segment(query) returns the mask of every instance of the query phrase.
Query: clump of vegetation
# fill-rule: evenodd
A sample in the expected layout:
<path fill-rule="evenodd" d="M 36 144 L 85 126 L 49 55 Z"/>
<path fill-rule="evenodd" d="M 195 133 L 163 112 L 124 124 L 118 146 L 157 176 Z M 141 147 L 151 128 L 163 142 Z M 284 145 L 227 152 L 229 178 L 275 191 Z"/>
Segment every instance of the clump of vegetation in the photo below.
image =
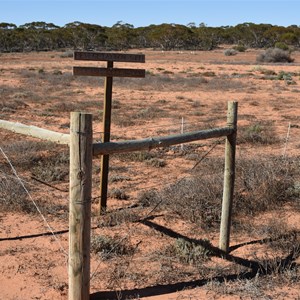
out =
<path fill-rule="evenodd" d="M 138 201 L 138 204 L 142 206 L 143 207 L 155 206 L 156 205 L 161 201 L 160 195 L 158 191 L 154 189 L 150 189 L 152 190 L 146 190 L 139 193 L 137 197 Z"/>
<path fill-rule="evenodd" d="M 106 236 L 98 235 L 96 236 L 92 236 L 91 241 L 91 251 L 96 254 L 98 254 L 104 259 L 109 259 L 116 256 L 128 255 L 133 254 L 134 250 L 134 249 L 129 243 L 128 239 L 119 237 L 119 236 L 110 237 Z"/>
<path fill-rule="evenodd" d="M 123 153 L 118 155 L 117 153 L 116 157 L 117 157 L 122 161 L 127 161 L 142 162 L 147 161 L 155 157 L 157 157 L 156 156 L 155 152 L 143 151 L 139 151 L 141 152 L 133 152 Z"/>
<path fill-rule="evenodd" d="M 292 59 L 289 52 L 278 48 L 269 48 L 262 53 L 257 56 L 257 61 L 260 62 L 265 62 L 269 63 L 273 62 L 274 63 L 281 62 L 286 63 L 290 63 L 294 61 L 293 57 Z"/>
<path fill-rule="evenodd" d="M 121 200 L 127 200 L 129 199 L 129 195 L 127 194 L 126 193 L 123 189 L 118 188 L 114 188 L 109 192 L 109 196 L 116 199 Z"/>
<path fill-rule="evenodd" d="M 147 165 L 149 165 L 157 168 L 161 168 L 166 166 L 166 161 L 164 159 L 156 158 L 152 158 L 149 160 L 147 160 Z"/>
<path fill-rule="evenodd" d="M 166 112 L 162 109 L 155 106 L 149 106 L 151 107 L 144 108 L 138 111 L 134 116 L 135 119 L 154 119 L 159 117 L 163 115 L 166 116 L 167 116 L 167 112 Z"/>
<path fill-rule="evenodd" d="M 285 51 L 289 50 L 288 44 L 287 46 L 285 43 L 281 42 L 276 42 L 275 44 L 275 48 L 277 48 Z"/>
<path fill-rule="evenodd" d="M 4 175 L 0 173 L 0 203 L 2 211 L 21 212 L 30 213 L 36 210 L 30 201 L 29 202 L 28 196 L 26 192 L 21 185 L 19 181 L 15 178 L 9 177 Z"/>
<path fill-rule="evenodd" d="M 26 108 L 28 105 L 20 99 L 24 99 L 25 97 L 20 98 L 20 94 L 18 95 L 14 94 L 14 99 L 8 101 L 4 100 L 1 100 L 0 103 L 0 111 L 2 112 L 6 112 L 13 113 L 20 109 Z"/>
<path fill-rule="evenodd" d="M 62 152 L 52 156 L 40 159 L 33 167 L 32 170 L 32 175 L 43 181 L 48 182 L 58 181 L 62 181 L 66 179 L 69 173 L 69 156 L 66 152 Z"/>
<path fill-rule="evenodd" d="M 239 52 L 245 52 L 247 49 L 244 45 L 240 44 L 235 46 L 234 45 L 233 49 Z"/>
<path fill-rule="evenodd" d="M 280 71 L 276 77 L 276 79 L 280 80 L 284 80 L 287 85 L 293 85 L 297 83 L 293 80 L 293 74 L 289 72 L 281 71 Z"/>
<path fill-rule="evenodd" d="M 0 173 L 0 203 L 2 211 L 13 212 L 22 212 L 28 214 L 37 214 L 38 212 L 36 207 L 29 197 L 27 192 L 30 193 L 31 189 L 29 185 L 26 182 L 26 191 L 17 178 L 13 176 Z M 50 214 L 53 216 L 65 216 L 64 214 L 67 210 L 66 206 L 54 203 L 49 204 L 38 199 L 34 201 L 42 213 Z"/>
<path fill-rule="evenodd" d="M 263 68 L 259 67 L 261 68 L 256 68 L 256 71 L 258 71 L 262 74 L 270 76 L 276 75 L 277 73 L 273 70 Z"/>
<path fill-rule="evenodd" d="M 282 205 L 288 201 L 292 202 L 295 197 L 290 191 L 295 186 L 294 177 L 299 173 L 296 169 L 296 162 L 292 160 L 288 161 L 284 159 L 276 157 L 269 158 L 245 159 L 236 160 L 236 178 L 235 189 L 234 212 L 236 218 L 240 216 L 259 213 L 276 206 Z M 201 163 L 201 168 L 197 168 L 194 177 L 182 179 L 160 192 L 159 197 L 162 199 L 159 207 L 172 211 L 184 219 L 196 224 L 205 229 L 218 228 L 221 214 L 221 204 L 223 192 L 223 174 L 224 162 L 220 159 L 210 159 Z M 157 198 L 155 194 L 151 202 L 155 202 Z"/>
<path fill-rule="evenodd" d="M 290 201 L 292 203 L 296 196 L 289 192 L 294 186 L 295 177 L 298 172 L 295 168 L 297 164 L 295 160 L 287 160 L 280 157 L 268 157 L 270 158 L 248 159 L 237 161 L 236 172 L 236 187 L 234 207 L 237 215 L 246 215 L 258 213 L 277 207 L 277 208 Z"/>
<path fill-rule="evenodd" d="M 114 174 L 115 175 L 111 175 L 109 178 L 109 181 L 112 182 L 118 182 L 129 181 L 132 179 L 129 177 L 124 175 Z"/>
<path fill-rule="evenodd" d="M 61 58 L 73 58 L 73 51 L 69 50 L 67 51 L 66 51 L 61 54 L 60 55 Z"/>
<path fill-rule="evenodd" d="M 194 264 L 200 263 L 198 262 L 200 261 L 207 260 L 211 254 L 210 247 L 212 246 L 209 240 L 201 240 L 201 243 L 196 243 L 186 240 L 182 238 L 178 238 L 173 246 L 175 256 L 185 263 Z"/>
<path fill-rule="evenodd" d="M 200 175 L 196 177 L 186 178 L 178 181 L 162 191 L 161 198 L 163 199 L 161 207 L 165 209 L 170 210 L 177 214 L 184 219 L 197 224 L 204 229 L 212 228 L 216 227 L 220 219 L 220 199 L 222 199 L 222 176 L 202 176 Z"/>
<path fill-rule="evenodd" d="M 9 153 L 11 159 L 14 166 L 19 168 L 21 170 L 26 170 L 36 165 L 39 161 L 43 159 L 43 154 L 50 149 L 61 149 L 53 143 L 40 141 L 24 140 L 20 140 L 22 141 L 18 141 L 1 146 L 5 152 Z"/>
<path fill-rule="evenodd" d="M 55 69 L 53 72 L 54 75 L 62 75 L 63 74 L 61 70 L 59 70 Z"/>
<path fill-rule="evenodd" d="M 266 124 L 258 123 L 246 127 L 242 127 L 239 131 L 237 139 L 237 143 L 239 144 L 244 143 L 256 144 L 267 145 L 278 143 L 279 141 L 275 133 L 275 130 L 271 123 Z"/>
<path fill-rule="evenodd" d="M 215 77 L 216 76 L 215 72 L 211 71 L 204 71 L 206 72 L 202 72 L 201 75 L 205 77 Z"/>
<path fill-rule="evenodd" d="M 227 48 L 224 52 L 224 55 L 227 56 L 233 56 L 237 54 L 238 53 L 235 49 L 231 48 L 228 49 Z"/>
<path fill-rule="evenodd" d="M 292 80 L 292 74 L 290 72 L 280 71 L 277 76 L 277 79 L 280 80 Z"/>
<path fill-rule="evenodd" d="M 99 218 L 99 226 L 112 227 L 120 225 L 124 223 L 133 222 L 135 222 L 140 219 L 138 212 L 134 212 L 130 209 L 121 209 L 123 210 L 118 210 L 107 213 L 103 215 Z"/>

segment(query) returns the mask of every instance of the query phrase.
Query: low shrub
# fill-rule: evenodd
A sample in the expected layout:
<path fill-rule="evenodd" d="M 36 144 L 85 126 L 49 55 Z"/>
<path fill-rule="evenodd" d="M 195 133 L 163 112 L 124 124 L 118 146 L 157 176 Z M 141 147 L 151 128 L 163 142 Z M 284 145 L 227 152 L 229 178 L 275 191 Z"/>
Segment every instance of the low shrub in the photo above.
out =
<path fill-rule="evenodd" d="M 262 158 L 236 160 L 236 167 L 235 198 L 233 204 L 234 219 L 255 214 L 278 207 L 288 202 L 292 203 L 295 198 L 295 193 L 291 193 L 291 189 L 294 189 L 295 183 L 295 177 L 299 175 L 297 168 L 297 161 L 293 160 L 289 161 L 280 157 L 272 157 Z M 159 207 L 163 210 L 168 210 L 175 213 L 184 219 L 197 224 L 203 229 L 210 229 L 219 227 L 221 212 L 221 205 L 223 193 L 223 180 L 224 160 L 216 158 L 212 158 L 201 162 L 201 167 L 197 168 L 193 177 L 186 178 L 182 179 L 166 188 L 157 195 L 150 195 L 151 200 L 147 202 L 147 198 L 144 199 L 146 203 L 152 206 L 156 205 L 157 199 L 161 198 L 161 203 Z"/>
<path fill-rule="evenodd" d="M 229 48 L 231 49 L 227 49 L 224 51 L 224 55 L 227 56 L 233 56 L 237 54 L 237 51 L 235 49 Z"/>
<path fill-rule="evenodd" d="M 205 176 L 199 174 L 195 177 L 182 179 L 166 188 L 162 192 L 161 198 L 163 199 L 161 206 L 164 209 L 170 210 L 185 219 L 200 226 L 203 229 L 213 228 L 218 226 L 220 219 L 220 199 L 222 199 L 222 175 L 216 176 Z"/>
<path fill-rule="evenodd" d="M 99 226 L 102 227 L 112 227 L 120 225 L 124 223 L 135 222 L 141 219 L 139 212 L 134 212 L 130 209 L 120 209 L 122 210 L 117 210 L 101 215 L 101 218 L 99 218 Z"/>
<path fill-rule="evenodd" d="M 146 161 L 147 165 L 152 166 L 157 168 L 161 168 L 166 166 L 166 161 L 163 159 L 155 158 L 151 158 L 151 159 Z"/>
<path fill-rule="evenodd" d="M 214 71 L 207 71 L 200 74 L 203 76 L 206 77 L 215 77 L 216 75 Z"/>
<path fill-rule="evenodd" d="M 73 58 L 73 51 L 69 50 L 64 52 L 59 56 L 62 58 Z"/>
<path fill-rule="evenodd" d="M 32 175 L 43 181 L 47 182 L 60 181 L 64 181 L 67 177 L 69 173 L 69 156 L 66 152 L 62 152 L 55 155 L 48 157 L 40 159 L 33 167 L 32 170 Z"/>
<path fill-rule="evenodd" d="M 292 78 L 292 74 L 290 72 L 280 71 L 277 76 L 276 79 L 281 80 L 290 81 L 294 78 Z"/>
<path fill-rule="evenodd" d="M 279 140 L 275 134 L 275 130 L 271 123 L 269 124 L 255 123 L 257 124 L 253 124 L 246 127 L 241 127 L 238 133 L 237 139 L 237 143 L 240 144 L 247 143 L 259 145 L 266 145 L 275 144 L 279 142 Z"/>
<path fill-rule="evenodd" d="M 43 154 L 49 149 L 61 149 L 54 144 L 55 143 L 41 141 L 23 140 L 19 140 L 12 143 L 4 144 L 2 147 L 4 151 L 9 154 L 11 160 L 13 165 L 21 170 L 26 170 L 31 167 L 35 166 L 37 163 L 43 159 Z"/>
<path fill-rule="evenodd" d="M 285 43 L 281 42 L 276 42 L 275 44 L 275 48 L 277 48 L 285 51 L 289 50 L 288 44 L 287 46 Z"/>
<path fill-rule="evenodd" d="M 119 237 L 120 236 L 110 237 L 99 235 L 91 237 L 91 251 L 96 254 L 100 254 L 103 259 L 109 259 L 115 256 L 125 255 L 129 255 L 133 253 L 134 252 L 134 248 L 130 245 L 127 239 Z"/>
<path fill-rule="evenodd" d="M 235 46 L 234 45 L 233 49 L 239 52 L 245 52 L 247 48 L 243 45 L 240 44 Z"/>
<path fill-rule="evenodd" d="M 146 190 L 138 193 L 137 200 L 138 198 L 138 204 L 144 207 L 156 206 L 161 200 L 160 195 L 158 191 L 154 189 L 150 189 L 152 190 Z"/>
<path fill-rule="evenodd" d="M 292 59 L 289 52 L 278 48 L 269 48 L 262 53 L 257 56 L 257 60 L 258 62 L 262 62 L 271 63 L 271 62 L 275 63 L 280 62 L 286 63 L 290 63 L 294 61 L 293 57 Z"/>
<path fill-rule="evenodd" d="M 114 188 L 109 192 L 109 196 L 116 199 L 121 200 L 127 200 L 129 199 L 129 195 L 123 190 L 119 188 Z"/>
<path fill-rule="evenodd" d="M 212 246 L 209 240 L 201 240 L 201 241 L 203 245 L 193 243 L 184 239 L 180 238 L 177 238 L 174 247 L 175 256 L 179 258 L 181 262 L 192 264 L 198 264 L 199 262 L 200 261 L 207 260 L 211 253 L 210 249 L 208 249 Z"/>
<path fill-rule="evenodd" d="M 246 159 L 238 161 L 236 168 L 236 188 L 234 205 L 234 209 L 238 215 L 250 215 L 277 208 L 294 199 L 294 195 L 290 194 L 290 190 L 294 187 L 294 177 L 297 171 L 294 168 L 297 161 L 291 160 L 289 161 L 280 157 L 267 157 L 269 158 Z"/>
<path fill-rule="evenodd" d="M 26 192 L 16 178 L 8 177 L 0 173 L 0 203 L 2 211 L 21 212 L 30 213 L 36 210 L 33 205 L 29 200 Z"/>

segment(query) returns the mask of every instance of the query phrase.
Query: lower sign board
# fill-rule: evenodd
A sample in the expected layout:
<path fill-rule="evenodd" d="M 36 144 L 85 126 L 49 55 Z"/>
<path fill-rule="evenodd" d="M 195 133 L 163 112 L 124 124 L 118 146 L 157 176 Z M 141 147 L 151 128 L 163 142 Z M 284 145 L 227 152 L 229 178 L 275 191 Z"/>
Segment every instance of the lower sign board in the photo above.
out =
<path fill-rule="evenodd" d="M 131 77 L 144 78 L 145 76 L 145 70 L 143 69 L 136 69 L 116 68 L 108 68 L 88 67 L 73 67 L 73 73 L 74 75 L 93 76 L 116 77 Z"/>

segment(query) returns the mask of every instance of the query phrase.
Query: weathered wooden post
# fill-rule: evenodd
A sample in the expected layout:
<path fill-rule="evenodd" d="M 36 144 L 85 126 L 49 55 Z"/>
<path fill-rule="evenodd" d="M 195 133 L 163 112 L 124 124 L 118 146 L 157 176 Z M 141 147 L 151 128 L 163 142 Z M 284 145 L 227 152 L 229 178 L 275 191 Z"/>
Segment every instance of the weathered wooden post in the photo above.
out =
<path fill-rule="evenodd" d="M 111 121 L 112 97 L 112 93 L 113 77 L 108 77 L 108 75 L 105 79 L 104 97 L 103 116 L 103 121 L 102 128 L 103 126 L 102 142 L 105 143 L 110 141 Z M 107 205 L 108 184 L 109 162 L 109 155 L 101 155 L 100 172 L 101 172 L 100 176 L 100 202 L 99 213 L 105 213 Z M 113 61 L 107 61 L 107 68 L 113 68 Z"/>
<path fill-rule="evenodd" d="M 233 198 L 234 189 L 235 171 L 235 157 L 236 143 L 237 121 L 237 110 L 238 106 L 237 102 L 229 102 L 228 105 L 227 122 L 227 126 L 234 130 L 232 134 L 228 135 L 226 139 L 225 152 L 225 159 L 224 182 L 223 195 L 220 234 L 219 248 L 224 251 L 228 253 L 229 246 L 230 234 L 231 218 Z"/>
<path fill-rule="evenodd" d="M 92 115 L 78 112 L 71 113 L 70 138 L 70 193 L 69 216 L 69 300 L 88 300 L 90 289 L 90 239 L 91 217 L 91 199 L 92 177 Z"/>
<path fill-rule="evenodd" d="M 145 63 L 145 54 L 140 54 L 108 53 L 96 52 L 74 52 L 74 60 L 101 61 L 107 61 L 107 68 L 89 67 L 73 67 L 73 75 L 94 76 L 102 76 L 106 77 L 104 89 L 105 91 L 103 117 L 103 137 L 102 142 L 106 143 L 110 141 L 111 116 L 112 98 L 112 91 L 113 77 L 135 77 L 140 78 L 145 77 L 145 70 L 141 69 L 113 68 L 113 62 L 124 62 Z M 107 190 L 108 182 L 109 160 L 109 155 L 104 155 L 101 157 L 100 202 L 99 212 L 101 213 L 106 211 L 107 203 Z"/>

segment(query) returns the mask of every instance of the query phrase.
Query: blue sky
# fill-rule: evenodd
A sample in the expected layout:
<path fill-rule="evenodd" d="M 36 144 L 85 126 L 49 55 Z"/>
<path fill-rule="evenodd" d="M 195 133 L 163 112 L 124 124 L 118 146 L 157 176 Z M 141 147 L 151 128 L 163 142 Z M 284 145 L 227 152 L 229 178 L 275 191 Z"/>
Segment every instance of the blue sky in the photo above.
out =
<path fill-rule="evenodd" d="M 180 0 L 142 0 L 138 1 L 118 0 L 67 0 L 63 1 L 57 0 L 37 0 L 33 1 L 21 0 L 0 0 L 0 22 L 14 23 L 18 26 L 33 21 L 43 21 L 62 26 L 70 22 L 78 21 L 106 26 L 111 26 L 117 22 L 120 21 L 134 25 L 134 27 L 147 26 L 151 24 L 172 23 L 186 25 L 193 21 L 197 26 L 202 22 L 209 26 L 219 26 L 234 25 L 245 22 L 264 23 L 287 26 L 293 24 L 300 26 L 300 0 L 281 1 L 265 0 L 233 0 L 229 1 L 225 0 Z"/>

